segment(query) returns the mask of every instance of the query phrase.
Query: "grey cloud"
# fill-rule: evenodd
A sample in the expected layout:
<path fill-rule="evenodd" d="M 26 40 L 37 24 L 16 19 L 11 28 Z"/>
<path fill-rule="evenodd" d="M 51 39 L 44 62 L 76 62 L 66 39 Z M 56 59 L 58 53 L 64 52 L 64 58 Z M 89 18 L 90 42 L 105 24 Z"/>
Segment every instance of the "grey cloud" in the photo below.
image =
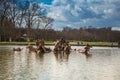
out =
<path fill-rule="evenodd" d="M 98 0 L 100 1 L 96 0 L 64 0 L 66 1 L 60 0 L 55 0 L 54 4 L 52 5 L 51 5 L 49 13 L 48 11 L 48 16 L 49 16 L 53 18 L 55 18 L 56 21 L 58 21 L 57 24 L 61 24 L 62 26 L 65 25 L 69 24 L 73 25 L 77 27 L 82 26 L 91 26 L 89 25 L 95 26 L 99 26 L 103 27 L 110 26 L 120 26 L 120 16 L 119 18 L 120 12 L 120 1 L 118 0 Z M 58 15 L 59 13 L 59 17 L 55 16 L 56 15 L 56 11 Z M 55 9 L 60 9 L 58 10 L 53 10 Z M 61 20 L 64 20 L 65 18 L 65 22 Z"/>

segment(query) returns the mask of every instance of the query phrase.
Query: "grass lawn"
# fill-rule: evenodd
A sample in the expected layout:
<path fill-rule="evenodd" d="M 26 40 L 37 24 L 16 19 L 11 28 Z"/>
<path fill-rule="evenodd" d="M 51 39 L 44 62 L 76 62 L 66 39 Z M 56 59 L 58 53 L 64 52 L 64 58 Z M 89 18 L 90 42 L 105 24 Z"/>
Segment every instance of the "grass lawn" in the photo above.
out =
<path fill-rule="evenodd" d="M 118 43 L 116 42 L 88 42 L 82 41 L 82 43 L 81 45 L 81 41 L 75 41 L 69 43 L 72 45 L 78 45 L 78 42 L 79 42 L 79 45 L 83 46 L 84 45 L 88 44 L 94 46 L 112 46 L 110 45 L 114 46 L 118 46 Z"/>
<path fill-rule="evenodd" d="M 111 46 L 112 43 L 114 45 L 112 46 L 117 46 L 118 45 L 117 42 L 88 42 L 82 41 L 82 45 L 80 41 L 79 41 L 73 41 L 69 43 L 72 45 L 78 45 L 78 42 L 79 42 L 81 46 L 88 44 L 90 45 L 97 46 Z M 33 44 L 34 46 L 35 42 L 0 42 L 0 45 L 22 45 Z M 56 43 L 52 41 L 45 41 L 45 44 L 48 45 L 54 45 Z"/>
<path fill-rule="evenodd" d="M 1 45 L 24 45 L 33 44 L 33 45 L 37 42 L 0 42 Z M 51 45 L 52 44 L 56 44 L 54 42 L 50 41 L 45 41 L 45 44 Z"/>

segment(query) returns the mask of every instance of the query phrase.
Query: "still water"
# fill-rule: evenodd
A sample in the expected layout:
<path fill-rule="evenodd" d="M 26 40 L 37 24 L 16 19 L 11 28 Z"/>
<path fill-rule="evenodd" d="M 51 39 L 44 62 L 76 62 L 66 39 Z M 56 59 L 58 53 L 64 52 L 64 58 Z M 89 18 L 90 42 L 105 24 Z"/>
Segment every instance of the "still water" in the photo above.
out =
<path fill-rule="evenodd" d="M 0 80 L 120 80 L 120 48 L 102 47 L 94 47 L 90 50 L 89 54 L 91 54 L 92 55 L 87 58 L 83 55 L 79 53 L 77 53 L 73 51 L 72 50 L 70 54 L 63 53 L 65 54 L 58 53 L 56 54 L 52 53 L 54 52 L 43 54 L 28 53 L 28 51 L 25 46 L 12 46 L 8 45 L 10 46 L 0 46 Z M 12 49 L 15 47 L 20 47 L 24 49 L 20 52 L 14 52 Z M 73 49 L 77 48 L 78 49 L 83 47 L 80 47 L 74 46 Z M 52 48 L 53 48 L 53 46 L 49 46 Z"/>

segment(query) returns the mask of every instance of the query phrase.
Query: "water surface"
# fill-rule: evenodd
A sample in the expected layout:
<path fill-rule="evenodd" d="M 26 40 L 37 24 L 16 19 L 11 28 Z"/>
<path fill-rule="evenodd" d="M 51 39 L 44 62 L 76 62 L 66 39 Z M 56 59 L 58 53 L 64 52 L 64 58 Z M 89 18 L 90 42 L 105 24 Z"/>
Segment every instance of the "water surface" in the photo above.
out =
<path fill-rule="evenodd" d="M 0 80 L 120 80 L 120 50 L 119 48 L 103 47 L 94 47 L 90 50 L 89 54 L 91 54 L 91 56 L 87 58 L 86 57 L 86 56 L 79 53 L 74 52 L 76 51 L 71 51 L 71 53 L 70 54 L 64 53 L 64 54 L 60 52 L 56 54 L 52 53 L 54 52 L 43 54 L 35 54 L 34 52 L 30 53 L 28 53 L 28 50 L 26 50 L 25 46 L 14 46 L 8 45 L 10 46 L 0 46 Z M 15 47 L 20 47 L 24 49 L 20 52 L 14 52 L 12 49 Z M 78 49 L 83 47 L 74 46 L 73 49 Z M 53 48 L 53 46 L 49 46 L 52 48 Z"/>

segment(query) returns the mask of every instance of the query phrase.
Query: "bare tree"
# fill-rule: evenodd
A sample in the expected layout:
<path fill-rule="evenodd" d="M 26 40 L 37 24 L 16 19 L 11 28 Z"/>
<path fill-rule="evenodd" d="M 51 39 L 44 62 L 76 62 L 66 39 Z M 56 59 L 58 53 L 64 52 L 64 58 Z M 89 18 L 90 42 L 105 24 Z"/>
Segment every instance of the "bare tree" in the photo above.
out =
<path fill-rule="evenodd" d="M 9 33 L 9 36 L 11 36 L 13 31 L 13 27 L 15 27 L 13 22 L 12 22 L 12 18 L 9 18 L 10 14 L 9 12 L 10 12 L 10 10 L 12 6 L 11 6 L 12 2 L 10 2 L 8 0 L 4 0 L 2 1 L 2 0 L 0 1 L 0 30 L 1 30 L 1 33 L 0 36 L 4 36 L 4 37 L 7 36 L 8 37 L 8 35 L 7 35 Z M 6 24 L 7 24 L 7 25 Z M 9 29 L 8 29 L 9 28 Z M 11 29 L 12 29 L 12 30 Z M 8 30 L 8 31 L 7 31 Z M 0 37 L 1 38 L 1 37 Z M 1 39 L 0 40 L 1 40 Z"/>
<path fill-rule="evenodd" d="M 37 3 L 33 2 L 32 3 L 28 1 L 26 1 L 26 4 L 28 4 L 28 7 L 25 11 L 25 16 L 24 17 L 27 29 L 27 34 L 28 40 L 26 41 L 30 41 L 30 38 L 35 35 L 35 34 L 31 32 L 31 28 L 35 28 L 33 29 L 37 28 L 36 29 L 42 28 L 40 29 L 44 28 L 42 29 L 47 29 L 49 25 L 53 22 L 53 19 L 45 16 L 45 15 L 42 14 L 41 9 L 39 5 Z"/>
<path fill-rule="evenodd" d="M 20 33 L 22 32 L 18 30 L 21 30 L 17 28 L 25 27 L 27 28 L 27 32 L 26 32 L 28 39 L 29 42 L 31 40 L 29 39 L 36 35 L 34 32 L 37 32 L 37 35 L 39 30 L 37 29 L 44 29 L 44 30 L 48 29 L 48 28 L 54 20 L 53 19 L 46 16 L 42 14 L 40 6 L 39 7 L 38 3 L 34 2 L 30 2 L 30 0 L 25 0 L 24 3 L 19 1 L 18 0 L 19 4 L 18 6 L 17 4 L 17 0 L 0 0 L 0 40 L 1 42 L 1 37 L 9 36 L 10 42 L 12 37 L 16 37 L 16 36 L 20 37 L 22 33 Z M 18 31 L 17 35 L 14 33 L 16 33 L 15 29 L 16 30 Z M 35 29 L 37 30 L 34 30 Z M 47 31 L 46 32 L 47 34 Z"/>

